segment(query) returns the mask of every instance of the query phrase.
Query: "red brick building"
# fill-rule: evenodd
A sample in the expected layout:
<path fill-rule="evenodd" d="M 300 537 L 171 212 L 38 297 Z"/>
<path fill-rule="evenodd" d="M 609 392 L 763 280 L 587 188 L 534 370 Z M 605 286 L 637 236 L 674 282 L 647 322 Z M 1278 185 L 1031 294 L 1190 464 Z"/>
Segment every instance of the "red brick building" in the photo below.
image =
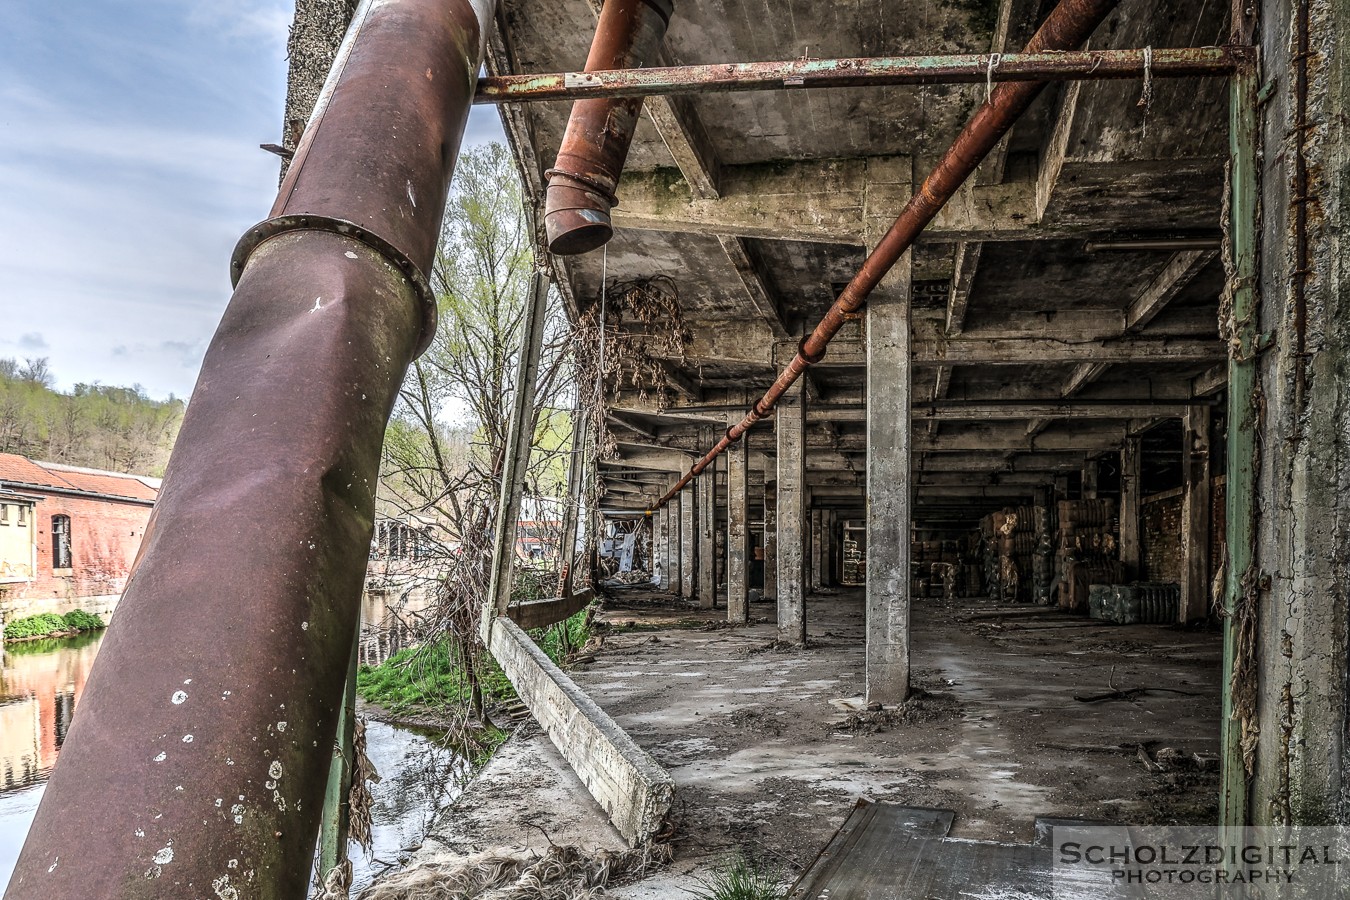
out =
<path fill-rule="evenodd" d="M 125 586 L 158 491 L 159 479 L 33 461 L 17 455 L 0 454 L 0 620 L 48 612 L 63 613 L 78 607 L 105 615 L 110 614 Z"/>

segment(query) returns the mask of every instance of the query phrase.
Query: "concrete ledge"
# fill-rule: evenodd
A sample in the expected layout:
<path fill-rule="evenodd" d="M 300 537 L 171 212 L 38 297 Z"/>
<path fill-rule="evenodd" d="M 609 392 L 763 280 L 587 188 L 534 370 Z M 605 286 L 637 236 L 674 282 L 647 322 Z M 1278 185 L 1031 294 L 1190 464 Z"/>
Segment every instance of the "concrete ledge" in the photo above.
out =
<path fill-rule="evenodd" d="M 637 846 L 651 837 L 662 825 L 674 799 L 674 779 L 645 752 L 585 693 L 541 651 L 515 621 L 499 617 L 490 626 L 490 649 L 522 699 L 562 755 L 630 846 Z"/>
<path fill-rule="evenodd" d="M 510 606 L 504 614 L 523 629 L 527 630 L 544 627 L 564 621 L 584 609 L 595 597 L 594 591 L 588 588 L 574 594 L 570 597 L 556 598 L 522 603 Z"/>

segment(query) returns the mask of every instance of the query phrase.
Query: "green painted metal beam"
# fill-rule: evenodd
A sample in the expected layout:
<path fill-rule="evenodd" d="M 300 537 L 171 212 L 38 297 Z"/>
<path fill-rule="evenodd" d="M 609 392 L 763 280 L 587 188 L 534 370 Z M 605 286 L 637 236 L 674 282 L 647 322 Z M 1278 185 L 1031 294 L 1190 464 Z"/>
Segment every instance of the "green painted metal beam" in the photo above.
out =
<path fill-rule="evenodd" d="M 354 753 L 355 706 L 359 639 L 359 628 L 357 640 L 353 644 L 349 669 L 343 699 L 323 807 L 319 844 L 319 871 L 321 879 L 347 859 L 350 828 L 349 796 L 351 791 Z"/>

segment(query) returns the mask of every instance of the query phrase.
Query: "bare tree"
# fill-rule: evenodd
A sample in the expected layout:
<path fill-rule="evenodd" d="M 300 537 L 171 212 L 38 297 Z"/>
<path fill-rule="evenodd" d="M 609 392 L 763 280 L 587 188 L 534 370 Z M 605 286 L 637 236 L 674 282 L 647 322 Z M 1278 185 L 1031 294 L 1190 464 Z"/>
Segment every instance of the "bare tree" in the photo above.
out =
<path fill-rule="evenodd" d="M 505 146 L 494 144 L 467 152 L 459 162 L 432 277 L 441 320 L 431 349 L 412 365 L 401 391 L 384 449 L 381 498 L 383 512 L 416 523 L 428 539 L 418 555 L 417 577 L 434 585 L 437 599 L 423 628 L 425 640 L 445 640 L 470 681 L 470 714 L 482 715 L 481 648 L 476 644 L 477 625 L 487 593 L 501 473 L 529 294 L 536 258 L 514 165 Z M 536 509 L 542 494 L 559 494 L 565 487 L 566 460 L 570 452 L 572 391 L 569 325 L 555 297 L 550 299 L 543 356 L 530 429 L 535 446 L 527 479 Z M 529 570 L 536 580 L 553 574 Z"/>

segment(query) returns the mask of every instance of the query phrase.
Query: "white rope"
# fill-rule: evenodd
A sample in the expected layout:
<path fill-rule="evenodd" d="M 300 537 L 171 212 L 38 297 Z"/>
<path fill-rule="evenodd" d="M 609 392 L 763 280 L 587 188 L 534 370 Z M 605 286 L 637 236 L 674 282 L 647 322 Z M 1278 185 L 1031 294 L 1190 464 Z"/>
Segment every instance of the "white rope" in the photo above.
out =
<path fill-rule="evenodd" d="M 986 102 L 991 102 L 992 98 L 992 78 L 994 70 L 1000 65 L 1002 53 L 991 53 L 987 62 L 986 79 Z"/>
<path fill-rule="evenodd" d="M 1148 115 L 1150 111 L 1153 98 L 1152 58 L 1153 54 L 1151 45 L 1144 47 L 1144 76 L 1142 93 L 1137 105 L 1144 109 L 1143 128 L 1143 136 L 1147 138 Z"/>

